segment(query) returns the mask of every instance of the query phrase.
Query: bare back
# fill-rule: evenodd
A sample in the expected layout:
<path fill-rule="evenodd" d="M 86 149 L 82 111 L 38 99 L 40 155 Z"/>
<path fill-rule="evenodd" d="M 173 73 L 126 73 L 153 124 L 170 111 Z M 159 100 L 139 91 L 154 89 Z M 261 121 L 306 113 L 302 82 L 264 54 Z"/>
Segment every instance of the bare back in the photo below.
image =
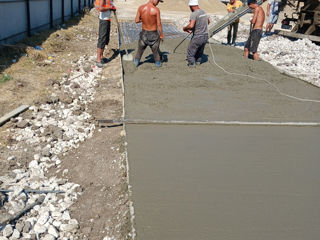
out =
<path fill-rule="evenodd" d="M 137 22 L 137 18 L 139 18 L 139 22 L 142 22 L 142 28 L 143 30 L 152 31 L 156 31 L 158 28 L 158 21 L 160 17 L 160 12 L 158 8 L 153 5 L 149 3 L 148 3 L 139 7 L 136 18 L 136 22 Z"/>
<path fill-rule="evenodd" d="M 265 19 L 265 14 L 263 9 L 261 8 L 263 7 L 257 6 L 254 10 L 254 14 L 252 22 L 253 26 L 253 29 L 260 29 L 262 30 Z"/>

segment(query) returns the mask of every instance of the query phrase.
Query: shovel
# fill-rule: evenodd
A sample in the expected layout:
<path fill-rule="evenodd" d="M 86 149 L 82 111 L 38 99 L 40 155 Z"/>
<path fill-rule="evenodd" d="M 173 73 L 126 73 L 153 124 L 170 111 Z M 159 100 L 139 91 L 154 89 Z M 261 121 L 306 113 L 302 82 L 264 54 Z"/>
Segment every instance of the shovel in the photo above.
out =
<path fill-rule="evenodd" d="M 121 39 L 121 40 L 124 44 L 124 40 L 123 36 L 120 26 L 117 16 L 116 11 L 113 11 L 114 15 L 117 25 L 118 29 Z M 127 54 L 123 55 L 123 60 L 126 61 L 133 61 L 133 56 L 130 54 L 128 54 L 128 51 L 126 47 L 124 47 L 126 53 Z"/>

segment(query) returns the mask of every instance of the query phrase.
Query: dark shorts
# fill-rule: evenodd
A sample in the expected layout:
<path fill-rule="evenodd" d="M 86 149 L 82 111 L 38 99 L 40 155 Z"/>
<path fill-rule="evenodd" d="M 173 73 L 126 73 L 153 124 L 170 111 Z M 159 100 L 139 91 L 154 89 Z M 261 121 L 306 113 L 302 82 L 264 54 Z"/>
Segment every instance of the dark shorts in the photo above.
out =
<path fill-rule="evenodd" d="M 140 60 L 145 50 L 148 46 L 150 47 L 153 53 L 154 59 L 157 62 L 161 60 L 159 45 L 160 47 L 160 35 L 158 31 L 150 31 L 142 30 L 140 33 L 140 38 L 138 42 L 138 49 L 136 55 L 136 59 Z"/>
<path fill-rule="evenodd" d="M 254 53 L 257 52 L 259 43 L 262 36 L 262 30 L 260 29 L 255 29 L 253 30 L 252 30 L 248 39 L 245 45 L 245 49 L 246 47 L 250 52 Z"/>
<path fill-rule="evenodd" d="M 106 20 L 103 20 L 99 19 L 99 35 L 98 39 L 97 48 L 104 49 L 106 45 L 110 44 L 109 43 L 110 37 L 110 21 Z"/>

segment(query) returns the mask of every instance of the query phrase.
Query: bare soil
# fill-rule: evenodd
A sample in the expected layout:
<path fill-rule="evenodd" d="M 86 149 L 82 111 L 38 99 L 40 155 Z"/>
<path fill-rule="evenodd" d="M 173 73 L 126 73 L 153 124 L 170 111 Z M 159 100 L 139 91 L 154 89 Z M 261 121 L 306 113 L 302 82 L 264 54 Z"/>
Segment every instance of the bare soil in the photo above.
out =
<path fill-rule="evenodd" d="M 71 216 L 79 221 L 80 227 L 76 235 L 79 239 L 117 239 L 131 239 L 130 234 L 131 229 L 127 180 L 127 175 L 123 131 L 123 127 L 101 128 L 97 125 L 94 136 L 81 144 L 79 148 L 70 152 L 65 156 L 60 156 L 62 161 L 60 171 L 54 168 L 50 170 L 49 175 L 61 176 L 64 171 L 64 178 L 81 185 L 82 193 L 77 202 L 71 207 Z M 4 48 L 0 50 L 0 117 L 23 104 L 38 105 L 46 101 L 55 84 L 60 82 L 63 76 L 69 75 L 72 68 L 72 63 L 77 61 L 80 56 L 95 56 L 98 27 L 98 19 L 96 11 L 92 11 L 66 23 L 65 29 L 47 31 L 27 39 L 17 45 Z M 112 26 L 110 43 L 104 54 L 110 61 L 102 71 L 95 99 L 88 110 L 94 119 L 113 118 L 120 118 L 122 114 L 122 71 L 120 58 L 118 50 L 118 37 L 115 22 Z M 14 122 L 10 121 L 0 128 L 0 175 L 7 174 L 17 167 L 27 166 L 34 156 L 31 148 L 26 153 L 13 152 L 6 147 L 14 143 L 8 131 L 6 131 L 14 127 Z M 16 161 L 8 162 L 8 157 L 13 155 L 17 157 Z M 36 50 L 32 46 L 40 46 L 42 51 Z M 26 117 L 30 112 L 21 114 Z M 53 62 L 48 61 L 53 58 Z"/>

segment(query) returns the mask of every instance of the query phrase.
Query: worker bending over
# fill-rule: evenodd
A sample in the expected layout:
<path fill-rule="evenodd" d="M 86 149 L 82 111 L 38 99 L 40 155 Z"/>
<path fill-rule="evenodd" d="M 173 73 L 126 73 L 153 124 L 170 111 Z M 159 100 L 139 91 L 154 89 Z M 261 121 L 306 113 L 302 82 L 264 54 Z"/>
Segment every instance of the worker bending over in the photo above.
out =
<path fill-rule="evenodd" d="M 189 3 L 190 10 L 192 11 L 189 24 L 182 29 L 189 33 L 192 31 L 193 35 L 187 50 L 187 59 L 189 67 L 195 67 L 196 63 L 197 65 L 201 64 L 203 52 L 208 39 L 208 25 L 210 22 L 206 12 L 199 8 L 198 0 L 190 0 Z"/>
<path fill-rule="evenodd" d="M 151 48 L 154 58 L 156 67 L 161 67 L 160 44 L 160 40 L 163 39 L 163 34 L 161 21 L 160 14 L 160 10 L 156 7 L 159 3 L 164 1 L 162 0 L 149 0 L 148 4 L 141 5 L 138 9 L 136 17 L 134 22 L 138 23 L 142 22 L 142 30 L 140 33 L 140 38 L 138 42 L 138 49 L 134 61 L 134 65 L 138 66 L 141 58 L 147 46 Z"/>

